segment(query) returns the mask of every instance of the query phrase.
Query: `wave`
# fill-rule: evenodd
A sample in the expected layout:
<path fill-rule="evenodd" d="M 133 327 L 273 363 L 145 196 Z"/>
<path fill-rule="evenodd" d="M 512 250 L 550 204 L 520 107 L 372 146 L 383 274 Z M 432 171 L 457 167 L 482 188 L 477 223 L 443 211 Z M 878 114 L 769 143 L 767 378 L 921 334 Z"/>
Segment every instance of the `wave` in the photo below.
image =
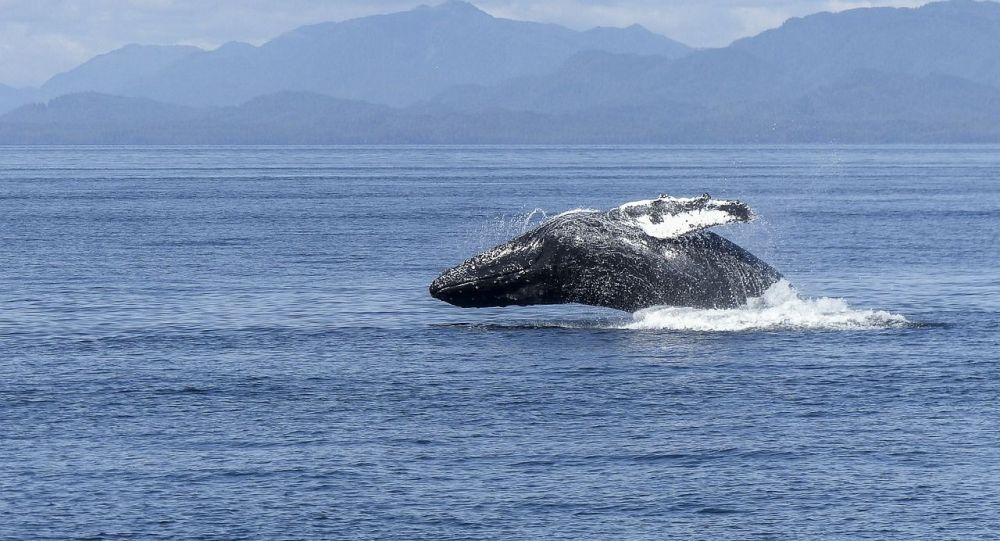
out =
<path fill-rule="evenodd" d="M 635 330 L 718 331 L 722 332 L 774 330 L 866 330 L 909 327 L 913 324 L 901 315 L 879 310 L 858 310 L 850 308 L 845 300 L 832 298 L 803 299 L 789 282 L 782 280 L 769 287 L 761 297 L 749 299 L 746 305 L 730 309 L 702 309 L 664 306 L 647 308 L 634 313 L 631 321 L 624 323 L 621 328 Z"/>

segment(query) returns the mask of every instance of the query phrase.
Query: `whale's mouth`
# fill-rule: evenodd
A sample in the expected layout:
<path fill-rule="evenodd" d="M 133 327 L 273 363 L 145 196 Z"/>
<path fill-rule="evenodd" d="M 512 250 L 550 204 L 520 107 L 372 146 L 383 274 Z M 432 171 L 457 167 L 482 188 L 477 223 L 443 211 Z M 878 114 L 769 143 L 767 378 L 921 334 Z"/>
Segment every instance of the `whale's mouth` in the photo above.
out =
<path fill-rule="evenodd" d="M 499 281 L 506 277 L 512 277 L 527 272 L 523 270 L 517 270 L 480 277 L 472 278 L 466 280 L 451 282 L 441 279 L 445 277 L 437 278 L 430 286 L 430 290 L 432 294 L 468 287 L 477 288 L 481 282 Z"/>
<path fill-rule="evenodd" d="M 518 305 L 526 302 L 524 298 L 516 294 L 519 289 L 516 284 L 523 283 L 529 269 L 517 269 L 489 275 L 470 278 L 466 277 L 453 277 L 447 272 L 432 282 L 429 288 L 430 295 L 437 299 L 459 307 L 480 307 Z"/>

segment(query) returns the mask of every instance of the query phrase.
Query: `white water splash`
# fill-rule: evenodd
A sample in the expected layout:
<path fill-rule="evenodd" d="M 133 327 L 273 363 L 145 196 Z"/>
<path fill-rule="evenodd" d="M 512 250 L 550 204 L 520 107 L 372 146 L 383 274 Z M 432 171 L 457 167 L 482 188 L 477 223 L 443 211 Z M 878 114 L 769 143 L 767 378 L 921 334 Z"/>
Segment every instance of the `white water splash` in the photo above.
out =
<path fill-rule="evenodd" d="M 863 330 L 905 327 L 911 324 L 904 316 L 884 311 L 851 309 L 845 300 L 830 298 L 806 299 L 800 297 L 795 289 L 785 279 L 771 286 L 760 298 L 751 298 L 745 306 L 731 309 L 701 309 L 681 307 L 653 307 L 634 312 L 632 321 L 625 324 L 623 328 L 641 330 L 657 329 L 662 330 L 712 331 L 729 332 L 755 330 Z"/>
<path fill-rule="evenodd" d="M 602 212 L 598 209 L 586 208 L 575 208 L 565 211 L 561 212 L 553 216 L 551 219 L 556 219 L 568 215 L 580 213 L 597 213 Z"/>
<path fill-rule="evenodd" d="M 525 216 L 522 222 L 519 233 L 524 233 L 538 225 L 533 222 L 537 216 L 541 216 L 541 223 L 546 222 L 549 218 L 545 210 L 540 208 L 536 208 Z"/>

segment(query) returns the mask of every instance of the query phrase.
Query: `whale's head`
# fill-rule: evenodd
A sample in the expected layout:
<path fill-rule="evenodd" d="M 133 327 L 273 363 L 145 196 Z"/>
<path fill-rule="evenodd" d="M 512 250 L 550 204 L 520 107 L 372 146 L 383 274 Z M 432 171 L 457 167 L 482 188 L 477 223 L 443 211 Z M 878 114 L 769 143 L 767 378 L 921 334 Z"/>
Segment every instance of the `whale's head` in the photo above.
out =
<path fill-rule="evenodd" d="M 533 231 L 492 248 L 446 271 L 431 283 L 429 290 L 433 297 L 460 307 L 483 307 L 536 304 L 546 304 L 545 299 L 551 299 L 550 303 L 560 303 L 552 286 L 552 246 L 546 235 Z"/>
<path fill-rule="evenodd" d="M 578 302 L 579 284 L 605 268 L 608 275 L 612 274 L 610 267 L 619 265 L 620 259 L 614 253 L 631 247 L 620 244 L 621 228 L 610 227 L 602 213 L 580 211 L 562 215 L 521 236 L 492 248 L 446 271 L 431 283 L 429 290 L 433 297 L 460 307 L 488 307 L 520 305 L 554 304 Z"/>

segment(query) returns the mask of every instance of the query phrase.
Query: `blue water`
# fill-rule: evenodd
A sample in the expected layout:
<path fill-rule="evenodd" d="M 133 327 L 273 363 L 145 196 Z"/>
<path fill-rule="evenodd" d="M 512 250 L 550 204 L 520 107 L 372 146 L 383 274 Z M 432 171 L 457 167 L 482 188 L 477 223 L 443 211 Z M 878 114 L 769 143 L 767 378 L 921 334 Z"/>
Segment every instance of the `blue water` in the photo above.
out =
<path fill-rule="evenodd" d="M 617 148 L 613 147 L 278 148 L 1 148 L 0 156 L 0 538 L 5 539 L 998 539 L 1000 532 L 1000 147 Z M 663 193 L 694 195 L 705 193 L 750 202 L 762 219 L 718 230 L 783 271 L 803 299 L 759 327 L 749 312 L 742 330 L 713 329 L 718 313 L 657 313 L 650 330 L 629 329 L 639 316 L 580 306 L 463 310 L 430 299 L 425 287 L 440 271 L 542 219 L 543 214 L 579 207 L 605 208 Z M 858 325 L 806 324 L 824 302 L 861 315 Z M 685 330 L 692 319 L 709 328 Z"/>

